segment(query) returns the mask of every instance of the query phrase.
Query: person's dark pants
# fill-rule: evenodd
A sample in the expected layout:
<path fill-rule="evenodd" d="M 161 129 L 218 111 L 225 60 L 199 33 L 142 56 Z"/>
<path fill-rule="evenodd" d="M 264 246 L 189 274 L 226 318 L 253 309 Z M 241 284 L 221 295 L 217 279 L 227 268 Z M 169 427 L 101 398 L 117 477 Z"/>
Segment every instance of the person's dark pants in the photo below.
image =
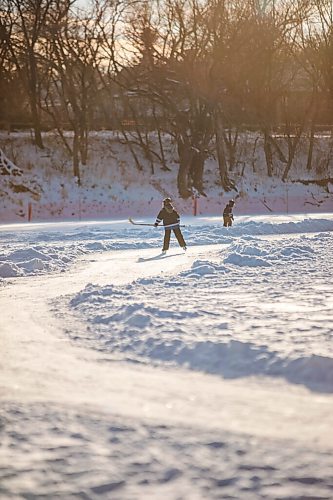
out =
<path fill-rule="evenodd" d="M 226 215 L 227 216 L 223 216 L 224 223 L 224 227 L 227 227 L 232 226 L 232 219 L 231 217 Z"/>
<path fill-rule="evenodd" d="M 178 242 L 181 247 L 185 247 L 187 245 L 186 244 L 181 231 L 180 228 L 176 227 L 177 228 L 172 229 L 176 237 Z M 170 239 L 171 233 L 171 229 L 165 229 L 164 239 L 163 246 L 163 251 L 165 251 L 169 249 Z"/>

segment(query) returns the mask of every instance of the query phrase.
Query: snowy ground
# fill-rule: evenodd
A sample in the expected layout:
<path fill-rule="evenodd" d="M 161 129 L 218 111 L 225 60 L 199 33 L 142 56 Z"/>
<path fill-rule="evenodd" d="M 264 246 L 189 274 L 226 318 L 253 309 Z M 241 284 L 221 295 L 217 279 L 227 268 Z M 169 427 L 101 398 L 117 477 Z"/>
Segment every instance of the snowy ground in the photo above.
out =
<path fill-rule="evenodd" d="M 235 226 L 225 230 L 218 218 L 185 218 L 184 235 L 189 247 L 186 254 L 173 243 L 167 256 L 160 256 L 162 230 L 131 225 L 126 222 L 0 225 L 1 380 L 0 385 L 0 498 L 165 499 L 331 499 L 333 495 L 333 448 L 332 425 L 333 395 L 333 286 L 333 214 L 263 217 L 237 217 Z"/>
<path fill-rule="evenodd" d="M 90 134 L 90 142 L 88 163 L 81 168 L 81 187 L 73 176 L 71 163 L 68 158 L 68 153 L 59 142 L 53 132 L 43 134 L 45 149 L 41 150 L 34 145 L 30 133 L 26 131 L 6 133 L 0 130 L 0 223 L 28 221 L 39 222 L 47 221 L 94 220 L 128 217 L 134 214 L 145 217 L 157 214 L 161 205 L 161 200 L 167 196 L 171 197 L 181 214 L 189 216 L 194 214 L 221 216 L 226 203 L 232 198 L 236 199 L 235 211 L 238 215 L 255 214 L 275 215 L 284 213 L 307 212 L 318 213 L 333 212 L 333 167 L 328 159 L 331 153 L 330 132 L 316 137 L 313 159 L 314 171 L 307 170 L 308 146 L 299 147 L 286 183 L 281 180 L 286 165 L 274 156 L 274 177 L 267 177 L 267 168 L 261 136 L 256 133 L 243 133 L 237 146 L 236 163 L 229 175 L 237 189 L 227 193 L 222 189 L 218 164 L 216 158 L 212 156 L 205 161 L 204 186 L 205 195 L 194 201 L 191 197 L 185 200 L 178 195 L 177 176 L 179 168 L 177 147 L 168 135 L 163 137 L 164 153 L 169 170 L 165 171 L 158 163 L 152 168 L 143 152 L 136 149 L 136 158 L 140 160 L 141 170 L 135 168 L 129 147 L 121 141 L 118 134 L 108 131 L 100 131 Z M 159 151 L 159 139 L 152 133 L 151 140 Z M 286 144 L 282 139 L 281 148 L 287 156 Z"/>

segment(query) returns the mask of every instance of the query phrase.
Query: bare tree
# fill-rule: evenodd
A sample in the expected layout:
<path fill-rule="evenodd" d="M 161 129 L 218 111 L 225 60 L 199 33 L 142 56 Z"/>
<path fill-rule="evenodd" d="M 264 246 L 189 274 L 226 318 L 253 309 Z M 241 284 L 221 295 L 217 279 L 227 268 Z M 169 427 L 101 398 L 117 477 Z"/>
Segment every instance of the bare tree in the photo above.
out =
<path fill-rule="evenodd" d="M 297 122 L 299 132 L 307 131 L 308 142 L 307 170 L 312 170 L 313 154 L 315 143 L 315 133 L 318 122 L 322 119 L 325 102 L 327 108 L 333 110 L 333 80 L 332 63 L 333 59 L 332 26 L 333 18 L 332 13 L 333 7 L 331 2 L 325 1 L 313 1 L 299 0 L 299 15 L 303 21 L 297 25 L 296 34 L 290 47 L 300 75 L 305 96 L 298 107 L 298 114 L 293 113 L 293 123 Z M 285 181 L 291 167 L 290 156 L 282 176 Z M 294 142 L 298 140 L 295 135 Z"/>
<path fill-rule="evenodd" d="M 31 117 L 34 131 L 35 142 L 38 147 L 43 148 L 43 142 L 41 132 L 42 128 L 40 110 L 41 89 L 39 76 L 40 54 L 40 48 L 43 43 L 43 39 L 45 36 L 45 31 L 50 13 L 58 8 L 60 0 L 1 0 L 6 7 L 6 13 L 11 19 L 10 23 L 11 27 L 9 45 L 12 59 L 29 96 L 29 101 Z"/>
<path fill-rule="evenodd" d="M 12 57 L 11 35 L 12 33 L 14 20 L 10 13 L 8 5 L 4 5 L 2 1 L 0 1 L 0 123 L 5 124 L 10 129 L 11 124 L 10 123 L 11 119 L 15 114 L 19 115 L 23 108 L 25 99 L 22 93 L 22 86 L 18 76 L 15 64 Z"/>
<path fill-rule="evenodd" d="M 204 76 L 205 50 L 208 40 L 203 22 L 207 8 L 204 2 L 178 0 L 174 1 L 143 3 L 141 12 L 128 21 L 128 37 L 137 54 L 135 63 L 129 73 L 131 85 L 127 87 L 151 103 L 147 109 L 153 110 L 152 116 L 160 115 L 159 125 L 165 127 L 165 131 L 173 136 L 177 146 L 179 165 L 177 178 L 179 194 L 185 198 L 191 196 L 193 188 L 203 193 L 203 170 L 208 147 L 213 133 L 212 124 L 213 118 Z M 160 158 L 164 157 L 162 148 Z"/>
<path fill-rule="evenodd" d="M 49 27 L 48 64 L 49 78 L 44 100 L 44 106 L 57 129 L 73 161 L 73 172 L 80 185 L 81 180 L 80 165 L 86 165 L 88 152 L 88 138 L 91 128 L 92 118 L 96 96 L 98 95 L 98 73 L 96 68 L 100 64 L 99 39 L 96 33 L 96 17 L 92 14 L 88 18 L 86 11 L 84 17 L 77 11 L 66 10 L 61 13 L 58 11 Z M 63 131 L 64 123 L 68 125 L 73 134 L 72 141 Z"/>

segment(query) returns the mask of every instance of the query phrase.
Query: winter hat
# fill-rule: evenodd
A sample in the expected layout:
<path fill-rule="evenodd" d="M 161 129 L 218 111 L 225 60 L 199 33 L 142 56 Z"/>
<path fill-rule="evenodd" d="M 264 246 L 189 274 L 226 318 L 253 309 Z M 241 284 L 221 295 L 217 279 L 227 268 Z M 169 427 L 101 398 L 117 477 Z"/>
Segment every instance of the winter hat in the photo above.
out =
<path fill-rule="evenodd" d="M 172 202 L 170 198 L 165 198 L 163 201 L 163 205 L 167 212 L 172 213 L 174 209 L 173 204 L 172 206 Z"/>

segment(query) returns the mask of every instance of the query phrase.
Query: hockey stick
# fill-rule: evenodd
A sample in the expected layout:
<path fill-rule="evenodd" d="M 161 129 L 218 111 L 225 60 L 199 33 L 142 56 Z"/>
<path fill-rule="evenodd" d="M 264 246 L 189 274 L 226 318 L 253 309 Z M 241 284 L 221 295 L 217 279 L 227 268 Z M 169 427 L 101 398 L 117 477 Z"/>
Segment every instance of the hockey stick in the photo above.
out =
<path fill-rule="evenodd" d="M 129 222 L 134 225 L 139 225 L 146 226 L 155 227 L 155 225 L 154 224 L 146 223 L 141 223 L 133 221 L 133 219 L 132 218 L 128 218 Z M 184 225 L 180 225 L 177 223 L 169 225 L 163 226 L 165 225 L 160 226 L 156 226 L 157 227 L 161 227 L 165 229 L 167 228 L 171 228 L 176 226 L 181 227 L 185 227 Z"/>
<path fill-rule="evenodd" d="M 148 223 L 141 223 L 133 221 L 133 220 L 134 219 L 130 218 L 128 219 L 131 224 L 136 225 L 150 226 L 154 226 L 154 224 Z"/>

